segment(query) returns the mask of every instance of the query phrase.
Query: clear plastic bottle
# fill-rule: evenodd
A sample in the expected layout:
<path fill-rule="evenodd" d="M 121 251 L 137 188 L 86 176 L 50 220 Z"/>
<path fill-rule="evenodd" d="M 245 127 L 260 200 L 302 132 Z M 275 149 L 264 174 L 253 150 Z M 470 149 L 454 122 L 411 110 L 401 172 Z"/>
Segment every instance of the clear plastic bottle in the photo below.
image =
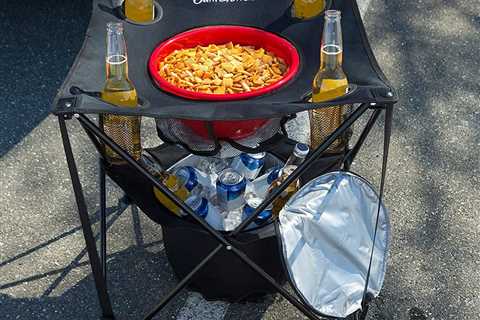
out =
<path fill-rule="evenodd" d="M 205 196 L 208 198 L 212 195 L 212 184 L 211 180 L 209 176 L 203 172 L 193 167 L 189 166 L 179 167 L 173 174 L 177 177 L 181 184 L 183 184 L 192 195 L 196 195 Z"/>

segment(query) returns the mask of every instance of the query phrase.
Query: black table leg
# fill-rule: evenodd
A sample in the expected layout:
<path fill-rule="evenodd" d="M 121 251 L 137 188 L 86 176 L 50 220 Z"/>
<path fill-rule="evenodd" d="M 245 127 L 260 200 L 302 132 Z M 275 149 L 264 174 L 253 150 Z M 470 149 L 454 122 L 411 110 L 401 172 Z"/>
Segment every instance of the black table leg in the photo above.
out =
<path fill-rule="evenodd" d="M 362 132 L 354 147 L 350 150 L 348 152 L 345 158 L 344 164 L 346 170 L 350 170 L 350 167 L 364 143 L 366 139 L 369 135 L 373 127 L 377 121 L 379 117 L 383 110 L 379 108 L 375 109 Z"/>
<path fill-rule="evenodd" d="M 99 175 L 100 197 L 100 216 L 101 214 L 100 221 L 100 258 L 102 265 L 102 272 L 105 284 L 107 286 L 107 227 L 106 204 L 106 177 L 105 170 L 100 159 L 99 164 Z"/>
<path fill-rule="evenodd" d="M 102 310 L 103 317 L 107 319 L 114 319 L 113 312 L 105 281 L 103 276 L 100 259 L 99 258 L 86 204 L 73 153 L 66 125 L 65 120 L 62 116 L 59 116 L 59 124 L 64 148 L 69 171 L 75 196 L 84 237 L 95 284 L 100 303 Z"/>
<path fill-rule="evenodd" d="M 100 255 L 102 266 L 102 271 L 104 279 L 105 284 L 107 287 L 107 219 L 106 190 L 106 175 L 105 168 L 103 164 L 103 159 L 105 156 L 105 146 L 99 142 L 94 136 L 88 135 L 92 141 L 97 141 L 97 148 L 99 152 L 99 157 L 98 161 L 99 171 L 100 205 Z M 99 116 L 98 121 L 99 128 L 103 129 L 103 116 Z"/>

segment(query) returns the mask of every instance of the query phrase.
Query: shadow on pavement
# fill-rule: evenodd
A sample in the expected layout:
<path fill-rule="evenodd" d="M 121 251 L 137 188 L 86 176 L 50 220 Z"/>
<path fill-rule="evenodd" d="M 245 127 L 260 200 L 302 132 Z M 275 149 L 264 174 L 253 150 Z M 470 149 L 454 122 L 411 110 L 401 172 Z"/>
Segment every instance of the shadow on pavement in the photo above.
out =
<path fill-rule="evenodd" d="M 136 235 L 137 245 L 120 252 L 109 255 L 107 264 L 109 292 L 117 319 L 140 319 L 172 288 L 176 285 L 176 281 L 165 254 L 162 240 L 144 244 L 138 220 L 138 212 L 135 206 L 132 212 L 134 231 Z M 66 267 L 52 270 L 0 285 L 0 290 L 16 287 L 42 279 L 48 279 L 49 285 L 39 297 L 29 298 L 15 298 L 5 294 L 0 294 L 0 306 L 2 306 L 2 319 L 96 319 L 100 319 L 101 313 L 89 263 L 84 258 L 88 255 L 85 247 Z M 36 252 L 81 230 L 80 226 L 76 227 L 37 246 L 20 253 L 10 259 L 0 262 L 0 268 Z M 55 296 L 55 291 L 61 288 L 66 277 L 76 272 L 80 268 L 88 268 L 89 276 L 77 282 L 59 296 Z M 107 228 L 111 227 L 120 216 L 128 207 L 128 203 L 124 198 L 119 200 L 118 205 L 107 209 Z M 172 315 L 181 307 L 185 298 L 185 293 L 181 293 L 165 310 L 157 319 L 171 319 Z M 96 211 L 91 220 L 92 224 L 98 222 L 100 213 Z M 98 233 L 95 238 L 98 242 Z"/>
<path fill-rule="evenodd" d="M 90 1 L 75 0 L 67 1 L 45 0 L 39 1 L 17 0 L 4 2 L 0 11 L 0 75 L 0 97 L 2 97 L 2 106 L 0 114 L 0 157 L 4 155 L 33 130 L 49 113 L 51 102 L 66 75 L 74 59 L 82 44 L 91 9 Z"/>
<path fill-rule="evenodd" d="M 109 290 L 115 314 L 118 319 L 141 319 L 157 303 L 161 296 L 165 295 L 176 283 L 164 252 L 150 252 L 147 248 L 132 247 L 126 250 L 110 256 L 108 264 L 109 278 L 108 277 Z M 49 319 L 53 320 L 76 319 L 101 319 L 101 313 L 92 277 L 91 274 L 59 296 L 47 296 L 31 298 L 14 298 L 5 294 L 0 294 L 0 304 L 2 308 L 2 319 Z M 185 293 L 182 293 L 177 299 L 173 301 L 157 319 L 171 319 L 182 305 Z"/>

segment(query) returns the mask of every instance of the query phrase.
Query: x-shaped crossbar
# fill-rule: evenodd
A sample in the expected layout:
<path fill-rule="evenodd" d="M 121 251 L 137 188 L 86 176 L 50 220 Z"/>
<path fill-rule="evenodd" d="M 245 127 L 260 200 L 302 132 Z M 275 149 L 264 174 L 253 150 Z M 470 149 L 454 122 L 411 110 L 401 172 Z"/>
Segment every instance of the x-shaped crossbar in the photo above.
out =
<path fill-rule="evenodd" d="M 129 154 L 104 133 L 102 129 L 94 123 L 84 114 L 59 115 L 59 124 L 69 170 L 92 271 L 104 319 L 114 319 L 113 311 L 108 293 L 106 281 L 106 251 L 105 204 L 106 200 L 105 187 L 105 169 L 100 164 L 100 207 L 102 216 L 101 223 L 101 251 L 99 257 L 89 217 L 86 204 L 65 121 L 73 117 L 78 120 L 101 155 L 103 155 L 105 144 L 124 159 L 130 166 L 147 179 L 178 207 L 192 218 L 215 239 L 218 241 L 218 245 L 184 278 L 143 319 L 150 320 L 170 302 L 182 289 L 186 287 L 195 275 L 224 248 L 234 254 L 269 283 L 286 299 L 307 317 L 317 320 L 321 317 L 332 318 L 317 313 L 304 303 L 290 293 L 281 285 L 223 235 L 212 227 L 200 217 L 189 207 Z M 386 111 L 384 162 L 382 170 L 382 180 L 380 194 L 383 194 L 384 181 L 393 110 L 393 104 L 382 106 L 364 103 L 359 106 L 325 141 L 312 152 L 311 156 L 294 171 L 285 181 L 268 196 L 249 218 L 243 221 L 235 230 L 228 234 L 229 238 L 234 238 L 241 232 L 287 188 L 290 184 L 298 179 L 328 148 L 331 144 L 343 134 L 369 109 L 374 110 L 355 146 L 347 152 L 344 161 L 345 167 L 348 169 L 383 110 Z M 367 302 L 362 311 L 356 314 L 357 318 L 362 319 L 366 316 Z"/>

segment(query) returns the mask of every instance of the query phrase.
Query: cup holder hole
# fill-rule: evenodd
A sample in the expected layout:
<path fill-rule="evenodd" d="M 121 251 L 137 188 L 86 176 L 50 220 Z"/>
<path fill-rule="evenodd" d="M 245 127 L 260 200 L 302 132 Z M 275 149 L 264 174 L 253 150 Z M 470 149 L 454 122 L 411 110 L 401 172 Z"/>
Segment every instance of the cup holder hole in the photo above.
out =
<path fill-rule="evenodd" d="M 125 14 L 125 2 L 124 0 L 122 4 L 119 8 L 120 14 L 122 19 L 127 22 L 136 25 L 142 26 L 146 26 L 154 24 L 158 22 L 163 18 L 164 12 L 163 7 L 156 1 L 153 2 L 154 6 L 154 18 L 152 21 L 144 22 L 138 22 L 128 19 Z"/>

